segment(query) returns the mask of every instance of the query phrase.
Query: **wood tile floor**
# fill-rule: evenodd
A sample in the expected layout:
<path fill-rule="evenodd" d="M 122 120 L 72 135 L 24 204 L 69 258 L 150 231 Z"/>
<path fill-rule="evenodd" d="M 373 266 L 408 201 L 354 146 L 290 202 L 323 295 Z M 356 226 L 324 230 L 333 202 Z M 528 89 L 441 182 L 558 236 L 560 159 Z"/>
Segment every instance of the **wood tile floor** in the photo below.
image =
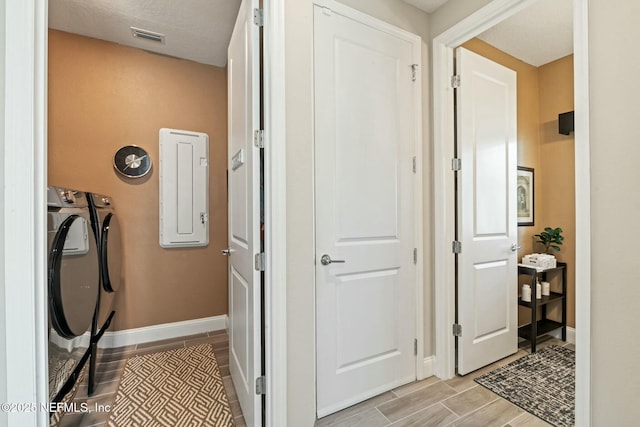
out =
<path fill-rule="evenodd" d="M 443 426 L 490 427 L 541 427 L 549 424 L 530 414 L 474 382 L 475 378 L 528 354 L 528 348 L 523 347 L 516 354 L 465 376 L 443 381 L 435 376 L 400 387 L 316 421 L 315 427 L 360 427 L 411 426 L 420 427 Z M 246 427 L 229 373 L 228 336 L 224 330 L 185 337 L 106 350 L 101 352 L 97 369 L 97 386 L 93 396 L 88 398 L 86 380 L 80 385 L 76 398 L 76 403 L 87 402 L 90 409 L 100 406 L 113 405 L 115 395 L 126 361 L 129 357 L 205 343 L 211 343 L 217 358 L 237 427 Z M 104 427 L 108 418 L 108 412 L 90 412 L 85 414 L 66 414 L 62 420 L 61 427 Z M 538 344 L 538 349 L 552 344 L 574 346 L 552 338 Z"/>
<path fill-rule="evenodd" d="M 90 412 L 84 414 L 80 413 L 67 414 L 62 418 L 61 427 L 105 427 L 110 412 L 103 411 L 93 412 L 97 404 L 100 409 L 113 405 L 116 393 L 127 359 L 133 356 L 146 354 L 206 343 L 212 344 L 230 403 L 231 410 L 237 427 L 245 427 L 246 425 L 242 416 L 236 393 L 232 383 L 229 371 L 228 337 L 225 331 L 217 331 L 189 336 L 119 348 L 100 350 L 100 357 L 98 358 L 96 388 L 95 393 L 89 398 L 87 394 L 87 375 L 79 387 L 76 396 L 75 401 L 78 405 L 83 402 L 87 402 Z"/>
<path fill-rule="evenodd" d="M 529 347 L 522 347 L 516 354 L 462 377 L 457 377 L 444 381 L 436 377 L 432 377 L 403 386 L 316 421 L 315 427 L 383 427 L 387 426 L 402 427 L 412 426 L 419 427 L 452 426 L 479 427 L 535 427 L 550 426 L 546 422 L 523 410 L 485 388 L 475 383 L 474 379 L 499 367 L 507 364 L 530 353 Z M 555 338 L 551 338 L 537 345 L 538 350 L 552 344 L 573 346 Z"/>

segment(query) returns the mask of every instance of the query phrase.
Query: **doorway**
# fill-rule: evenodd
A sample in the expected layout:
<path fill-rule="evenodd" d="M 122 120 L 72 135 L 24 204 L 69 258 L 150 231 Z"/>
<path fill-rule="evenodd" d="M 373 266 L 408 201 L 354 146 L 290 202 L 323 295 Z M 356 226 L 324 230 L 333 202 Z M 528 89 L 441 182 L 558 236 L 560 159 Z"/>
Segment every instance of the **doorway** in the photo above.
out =
<path fill-rule="evenodd" d="M 417 70 L 420 64 L 420 42 L 418 37 L 335 3 L 326 2 L 314 8 L 315 197 L 317 414 L 321 417 L 416 379 L 417 375 L 418 311 L 418 289 L 421 284 L 418 258 L 420 244 L 417 208 L 420 204 L 418 164 L 421 118 L 419 105 L 420 81 Z"/>
<path fill-rule="evenodd" d="M 450 242 L 454 240 L 453 208 L 454 182 L 449 170 L 453 156 L 453 101 L 450 88 L 445 85 L 453 74 L 453 49 L 535 2 L 531 1 L 510 1 L 499 4 L 492 3 L 451 28 L 435 38 L 433 44 L 434 88 L 442 88 L 434 92 L 434 133 L 435 205 L 439 207 L 435 212 L 436 254 L 435 267 L 436 299 L 440 302 L 436 308 L 436 375 L 442 378 L 451 378 L 454 373 L 454 341 L 450 325 L 454 323 L 454 268 Z M 588 160 L 589 156 L 588 125 L 588 90 L 586 65 L 588 56 L 586 33 L 586 5 L 574 1 L 574 51 L 576 67 L 574 73 L 576 128 L 576 255 L 576 281 L 581 284 L 577 294 L 577 307 L 589 307 L 589 243 L 588 209 L 579 209 L 588 204 L 589 184 Z M 588 423 L 589 381 L 589 310 L 579 310 L 576 317 L 577 335 L 577 348 L 576 421 L 579 425 Z"/>

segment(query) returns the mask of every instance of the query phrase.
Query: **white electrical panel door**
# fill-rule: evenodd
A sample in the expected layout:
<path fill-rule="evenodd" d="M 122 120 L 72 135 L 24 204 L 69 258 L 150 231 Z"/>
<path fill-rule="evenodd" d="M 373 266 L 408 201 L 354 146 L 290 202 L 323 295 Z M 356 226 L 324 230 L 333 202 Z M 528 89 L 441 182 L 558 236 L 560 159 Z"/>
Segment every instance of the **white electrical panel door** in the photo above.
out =
<path fill-rule="evenodd" d="M 208 134 L 163 128 L 160 132 L 160 246 L 164 248 L 179 247 L 207 246 L 209 238 L 208 211 Z"/>

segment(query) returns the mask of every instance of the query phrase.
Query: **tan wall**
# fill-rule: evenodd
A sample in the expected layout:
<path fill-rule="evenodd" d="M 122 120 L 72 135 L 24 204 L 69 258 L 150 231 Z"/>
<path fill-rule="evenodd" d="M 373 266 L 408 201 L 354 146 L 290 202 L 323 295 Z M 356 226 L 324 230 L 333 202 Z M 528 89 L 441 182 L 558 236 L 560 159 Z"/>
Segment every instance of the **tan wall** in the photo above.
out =
<path fill-rule="evenodd" d="M 288 214 L 287 229 L 287 288 L 287 318 L 294 321 L 288 322 L 288 387 L 287 392 L 288 426 L 312 426 L 315 419 L 315 325 L 313 219 L 313 100 L 312 96 L 313 14 L 312 0 L 285 0 L 285 15 L 286 131 L 287 210 Z M 407 4 L 393 0 L 344 0 L 345 4 L 419 35 L 423 38 L 423 112 L 425 131 L 423 135 L 425 156 L 425 198 L 430 199 L 431 160 L 428 125 L 429 121 L 428 60 L 429 23 L 427 14 Z M 431 252 L 425 251 L 425 301 L 429 302 L 425 319 L 427 334 L 432 334 L 431 283 Z M 427 355 L 432 354 L 431 337 L 427 335 Z M 425 217 L 431 217 L 429 201 L 425 201 Z"/>
<path fill-rule="evenodd" d="M 640 210 L 640 169 L 637 162 L 640 157 L 640 121 L 638 117 L 640 94 L 640 81 L 637 75 L 640 68 L 640 55 L 638 51 L 640 4 L 637 0 L 589 0 L 590 144 L 591 196 L 591 332 L 590 336 L 591 356 L 591 402 L 592 426 L 613 426 L 628 427 L 637 426 L 640 419 L 638 357 L 640 350 L 637 328 L 640 287 L 635 281 L 637 277 L 639 229 L 637 223 Z M 576 144 L 580 144 L 580 135 L 576 135 Z"/>
<path fill-rule="evenodd" d="M 56 31 L 49 31 L 49 102 L 48 163 L 50 184 L 66 186 L 111 195 L 118 213 L 123 233 L 125 282 L 117 296 L 115 321 L 112 329 L 119 330 L 227 314 L 227 262 L 218 250 L 227 246 L 226 169 L 227 122 L 226 105 L 226 69 L 158 55 L 98 40 Z M 205 132 L 210 136 L 210 242 L 207 248 L 163 249 L 159 246 L 158 131 L 163 127 Z M 132 180 L 121 178 L 112 167 L 113 155 L 118 148 L 130 144 L 139 145 L 148 150 L 154 163 L 151 173 L 142 179 Z"/>
<path fill-rule="evenodd" d="M 541 128 L 539 173 L 536 174 L 535 189 L 540 201 L 541 210 L 536 209 L 536 234 L 546 227 L 562 227 L 564 239 L 561 251 L 556 253 L 557 260 L 567 262 L 567 322 L 569 327 L 575 327 L 575 167 L 574 134 L 567 136 L 558 133 L 558 114 L 574 110 L 573 54 L 539 67 L 540 124 Z M 558 318 L 559 314 L 554 312 L 549 315 Z"/>

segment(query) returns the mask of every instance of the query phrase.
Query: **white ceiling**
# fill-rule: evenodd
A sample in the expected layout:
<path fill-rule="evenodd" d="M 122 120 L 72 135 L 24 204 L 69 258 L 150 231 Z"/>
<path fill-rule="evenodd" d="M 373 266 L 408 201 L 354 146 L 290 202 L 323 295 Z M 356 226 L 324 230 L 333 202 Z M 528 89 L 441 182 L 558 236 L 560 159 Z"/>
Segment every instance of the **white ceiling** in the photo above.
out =
<path fill-rule="evenodd" d="M 478 36 L 478 38 L 503 51 L 533 66 L 540 66 L 573 53 L 573 25 L 572 0 L 539 0 L 531 6 L 502 22 Z"/>
<path fill-rule="evenodd" d="M 573 29 L 572 0 L 539 0 L 531 6 L 500 23 L 477 37 L 482 40 L 507 53 L 531 65 L 540 66 L 573 53 Z M 432 13 L 449 0 L 402 0 L 427 12 Z"/>
<path fill-rule="evenodd" d="M 405 2 L 410 4 L 418 8 L 427 12 L 428 13 L 432 13 L 449 0 L 404 0 Z"/>
<path fill-rule="evenodd" d="M 54 29 L 117 43 L 215 66 L 225 66 L 227 61 L 227 48 L 240 4 L 240 0 L 49 0 L 49 27 Z M 166 35 L 165 44 L 132 37 L 130 26 Z"/>
<path fill-rule="evenodd" d="M 155 52 L 217 66 L 226 66 L 227 47 L 241 0 L 49 0 L 49 28 L 100 39 Z M 572 0 L 539 0 L 531 6 L 480 35 L 480 39 L 534 66 L 539 66 L 572 53 Z M 132 37 L 130 26 L 166 35 L 165 44 Z M 429 13 L 433 12 L 449 0 L 403 0 Z"/>

